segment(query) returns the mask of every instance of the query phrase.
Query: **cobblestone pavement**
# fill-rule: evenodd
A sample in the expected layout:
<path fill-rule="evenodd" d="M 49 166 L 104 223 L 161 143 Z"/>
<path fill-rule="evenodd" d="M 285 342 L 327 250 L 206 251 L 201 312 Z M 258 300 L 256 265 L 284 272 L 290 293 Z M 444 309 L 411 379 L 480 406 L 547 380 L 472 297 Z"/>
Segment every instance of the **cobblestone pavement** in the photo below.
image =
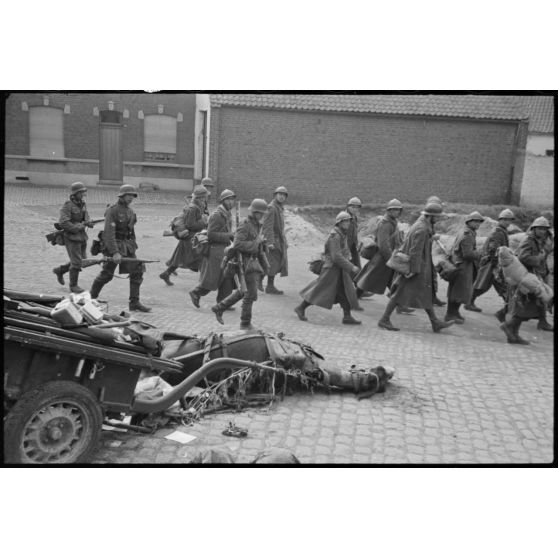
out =
<path fill-rule="evenodd" d="M 282 331 L 313 346 L 319 352 L 341 364 L 393 365 L 397 371 L 386 392 L 358 402 L 352 394 L 299 393 L 275 404 L 270 410 L 208 416 L 194 426 L 177 428 L 197 437 L 186 446 L 163 438 L 176 428 L 163 429 L 151 436 L 104 431 L 101 446 L 94 463 L 186 463 L 197 450 L 208 448 L 223 449 L 234 454 L 238 463 L 249 462 L 259 450 L 272 446 L 290 448 L 303 463 L 546 463 L 553 460 L 553 335 L 537 331 L 535 320 L 523 325 L 522 332 L 532 343 L 528 347 L 508 345 L 492 314 L 501 306 L 494 291 L 482 296 L 478 303 L 485 310 L 480 314 L 465 312 L 466 322 L 435 335 L 431 332 L 426 314 L 419 310 L 412 316 L 394 315 L 393 320 L 401 332 L 386 332 L 376 325 L 388 299 L 381 295 L 362 302 L 366 311 L 354 314 L 363 322 L 362 326 L 342 326 L 340 308 L 329 311 L 314 307 L 307 311 L 309 322 L 299 322 L 292 309 L 299 301 L 298 291 L 313 278 L 305 263 L 320 247 L 292 246 L 289 255 L 290 277 L 276 280 L 276 285 L 285 291 L 284 297 L 261 294 L 255 306 L 255 326 L 273 332 Z M 59 286 L 50 269 L 66 260 L 64 250 L 48 244 L 44 238 L 65 196 L 64 191 L 15 188 L 5 191 L 4 283 L 11 288 L 66 294 L 68 288 Z M 142 286 L 142 302 L 154 308 L 149 321 L 166 329 L 197 334 L 238 329 L 239 311 L 225 313 L 226 326 L 219 326 L 209 309 L 214 300 L 214 293 L 205 297 L 199 310 L 193 308 L 186 293 L 196 284 L 196 274 L 181 269 L 173 287 L 167 287 L 158 277 L 164 263 L 150 265 Z M 180 207 L 180 199 L 159 196 L 136 204 L 139 256 L 164 262 L 174 249 L 174 239 L 160 236 Z M 112 310 L 127 309 L 128 280 L 115 279 L 101 292 Z M 232 419 L 250 432 L 246 439 L 227 438 L 220 433 Z M 105 200 L 91 196 L 90 214 L 94 217 L 102 216 Z M 98 270 L 90 267 L 82 273 L 80 284 L 88 289 Z M 445 282 L 441 282 L 441 295 L 445 298 Z"/>

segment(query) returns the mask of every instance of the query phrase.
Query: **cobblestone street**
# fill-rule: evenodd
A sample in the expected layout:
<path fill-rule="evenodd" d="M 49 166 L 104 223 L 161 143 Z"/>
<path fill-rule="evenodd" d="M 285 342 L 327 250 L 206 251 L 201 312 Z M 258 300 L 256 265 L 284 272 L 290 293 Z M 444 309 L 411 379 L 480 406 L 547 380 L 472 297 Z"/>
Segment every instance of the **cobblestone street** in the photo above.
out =
<path fill-rule="evenodd" d="M 381 295 L 362 301 L 365 311 L 354 315 L 364 323 L 360 326 L 342 326 L 339 306 L 330 311 L 312 307 L 307 312 L 309 322 L 300 322 L 292 310 L 299 300 L 298 291 L 315 277 L 308 271 L 307 260 L 321 250 L 321 246 L 293 246 L 289 249 L 289 278 L 277 278 L 276 285 L 285 291 L 284 297 L 260 293 L 254 308 L 254 326 L 272 332 L 284 332 L 291 338 L 302 340 L 327 357 L 342 364 L 391 365 L 397 370 L 385 393 L 358 401 L 353 394 L 299 393 L 274 404 L 271 410 L 210 415 L 191 427 L 177 427 L 197 439 L 184 445 L 163 438 L 177 428 L 162 429 L 152 436 L 105 431 L 94 464 L 185 463 L 201 449 L 211 448 L 229 450 L 240 464 L 249 462 L 259 450 L 272 446 L 290 448 L 303 463 L 459 463 L 547 463 L 553 460 L 553 333 L 539 332 L 533 319 L 522 326 L 521 332 L 532 344 L 526 347 L 507 344 L 493 314 L 502 305 L 493 290 L 478 299 L 482 314 L 464 312 L 466 323 L 437 334 L 432 333 L 426 314 L 418 309 L 413 316 L 393 315 L 393 321 L 400 332 L 381 331 L 376 325 L 388 299 Z M 199 310 L 193 308 L 187 293 L 197 282 L 197 274 L 179 269 L 174 287 L 167 287 L 158 277 L 175 246 L 174 238 L 162 238 L 162 232 L 182 207 L 181 195 L 155 192 L 141 195 L 133 206 L 137 214 L 138 256 L 163 262 L 149 265 L 142 287 L 141 302 L 154 308 L 147 321 L 171 331 L 204 334 L 238 329 L 239 311 L 225 313 L 226 326 L 219 326 L 209 308 L 215 301 L 214 292 L 205 297 Z M 49 246 L 44 237 L 58 217 L 58 209 L 68 195 L 64 189 L 21 187 L 6 187 L 4 211 L 4 284 L 9 288 L 67 295 L 68 289 L 59 285 L 51 269 L 67 260 L 64 248 Z M 110 311 L 127 309 L 128 281 L 116 278 L 104 288 L 100 298 L 108 300 Z M 87 197 L 91 218 L 101 218 L 106 204 L 114 199 L 113 193 L 90 190 Z M 249 430 L 247 439 L 226 438 L 221 433 L 230 420 Z M 81 286 L 88 289 L 100 268 L 86 268 L 80 277 Z M 441 281 L 440 298 L 446 300 L 446 283 Z M 89 245 L 99 229 L 98 225 L 90 235 Z"/>

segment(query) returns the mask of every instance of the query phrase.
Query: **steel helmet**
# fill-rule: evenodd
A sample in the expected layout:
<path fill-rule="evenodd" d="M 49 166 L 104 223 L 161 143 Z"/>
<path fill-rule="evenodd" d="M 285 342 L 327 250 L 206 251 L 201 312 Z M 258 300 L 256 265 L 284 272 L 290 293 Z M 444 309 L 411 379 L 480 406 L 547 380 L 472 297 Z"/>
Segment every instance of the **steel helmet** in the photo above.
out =
<path fill-rule="evenodd" d="M 82 182 L 75 182 L 71 184 L 70 189 L 70 195 L 73 195 L 79 192 L 86 191 L 88 190 Z"/>
<path fill-rule="evenodd" d="M 485 220 L 482 216 L 478 211 L 474 211 L 466 217 L 465 222 L 466 223 L 470 222 L 471 221 L 477 221 L 482 222 Z"/>
<path fill-rule="evenodd" d="M 252 212 L 258 212 L 265 213 L 268 209 L 268 205 L 266 201 L 265 200 L 256 198 L 251 203 L 249 207 L 249 211 Z"/>
<path fill-rule="evenodd" d="M 201 185 L 207 187 L 214 187 L 214 183 L 212 179 L 208 177 L 206 177 L 201 180 Z"/>
<path fill-rule="evenodd" d="M 351 219 L 351 215 L 348 212 L 344 211 L 340 211 L 342 212 L 338 213 L 335 219 L 335 225 L 336 225 L 342 221 L 349 220 Z"/>
<path fill-rule="evenodd" d="M 515 216 L 511 210 L 506 208 L 499 214 L 498 219 L 508 219 L 515 220 Z"/>
<path fill-rule="evenodd" d="M 426 201 L 426 205 L 427 205 L 431 203 L 435 203 L 441 205 L 443 205 L 441 200 L 439 197 L 435 196 L 430 196 Z"/>
<path fill-rule="evenodd" d="M 130 194 L 137 198 L 137 194 L 135 186 L 129 184 L 125 184 L 120 187 L 118 197 L 121 197 L 127 194 Z"/>
<path fill-rule="evenodd" d="M 347 203 L 348 207 L 350 205 L 358 206 L 356 207 L 362 207 L 362 203 L 360 199 L 357 197 L 352 197 Z"/>
<path fill-rule="evenodd" d="M 219 201 L 221 202 L 229 198 L 235 198 L 236 196 L 233 191 L 229 189 L 226 189 L 222 191 L 219 197 Z"/>
<path fill-rule="evenodd" d="M 398 199 L 393 199 L 388 203 L 387 208 L 387 210 L 394 209 L 403 209 L 403 207 L 401 203 Z"/>
<path fill-rule="evenodd" d="M 193 197 L 196 198 L 206 196 L 210 193 L 208 191 L 203 185 L 199 185 L 194 188 L 193 193 Z"/>
<path fill-rule="evenodd" d="M 284 195 L 288 196 L 288 191 L 285 186 L 280 186 L 276 188 L 274 192 L 274 195 L 279 193 L 286 194 Z"/>
<path fill-rule="evenodd" d="M 428 204 L 427 204 L 425 208 L 422 212 L 423 215 L 435 216 L 439 216 L 443 214 L 443 209 L 441 205 L 438 203 L 432 202 Z"/>
<path fill-rule="evenodd" d="M 551 226 L 549 222 L 546 218 L 541 216 L 541 217 L 536 218 L 530 226 L 530 228 L 540 227 L 547 228 L 551 228 Z"/>

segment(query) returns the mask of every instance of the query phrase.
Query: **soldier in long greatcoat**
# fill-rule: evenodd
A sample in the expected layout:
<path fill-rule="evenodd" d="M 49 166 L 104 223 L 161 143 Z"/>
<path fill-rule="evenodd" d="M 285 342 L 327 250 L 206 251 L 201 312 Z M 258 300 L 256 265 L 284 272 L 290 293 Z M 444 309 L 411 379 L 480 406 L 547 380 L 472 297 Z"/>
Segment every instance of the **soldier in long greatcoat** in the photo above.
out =
<path fill-rule="evenodd" d="M 82 182 L 75 182 L 70 187 L 70 198 L 62 207 L 60 211 L 59 225 L 63 232 L 64 244 L 69 257 L 69 262 L 54 269 L 53 270 L 60 284 L 64 286 L 64 280 L 63 275 L 69 271 L 69 281 L 70 291 L 74 293 L 80 293 L 84 290 L 78 284 L 78 279 L 81 269 L 82 259 L 87 257 L 86 250 L 88 236 L 86 232 L 86 227 L 93 227 L 93 223 L 90 219 L 85 202 L 87 189 Z"/>
<path fill-rule="evenodd" d="M 399 331 L 391 322 L 390 318 L 397 305 L 408 306 L 415 308 L 423 308 L 429 317 L 433 331 L 437 333 L 454 323 L 438 320 L 433 308 L 434 293 L 434 269 L 432 261 L 432 240 L 434 224 L 442 217 L 442 206 L 436 203 L 431 203 L 426 206 L 418 220 L 411 226 L 399 250 L 409 256 L 409 273 L 405 275 L 397 274 L 392 283 L 390 300 L 381 319 L 378 323 L 378 327 L 391 331 Z"/>
<path fill-rule="evenodd" d="M 149 312 L 151 309 L 140 302 L 140 287 L 143 281 L 143 274 L 145 270 L 145 265 L 133 262 L 120 262 L 122 257 L 136 259 L 136 251 L 138 247 L 136 242 L 135 225 L 137 221 L 137 217 L 130 205 L 137 195 L 134 185 L 125 184 L 120 187 L 117 203 L 107 208 L 105 212 L 105 225 L 103 233 L 103 240 L 105 247 L 103 254 L 113 260 L 103 263 L 101 272 L 95 279 L 90 290 L 91 297 L 96 300 L 105 284 L 113 280 L 115 269 L 119 265 L 119 273 L 128 273 L 130 286 L 129 297 L 129 311 Z"/>
<path fill-rule="evenodd" d="M 288 255 L 287 257 L 288 243 L 285 233 L 284 212 L 284 205 L 288 196 L 288 192 L 285 187 L 281 186 L 275 190 L 273 199 L 268 206 L 268 210 L 264 218 L 263 225 L 263 231 L 267 247 L 270 267 L 265 292 L 271 294 L 282 295 L 284 292 L 276 288 L 274 284 L 275 275 L 280 274 L 281 277 L 288 276 Z"/>
<path fill-rule="evenodd" d="M 305 310 L 313 304 L 330 310 L 334 304 L 338 303 L 342 307 L 344 316 L 341 323 L 351 325 L 358 325 L 362 323 L 351 316 L 351 309 L 357 309 L 358 301 L 353 279 L 360 269 L 350 261 L 350 252 L 347 245 L 346 232 L 350 223 L 350 214 L 342 210 L 336 217 L 335 225 L 328 238 L 325 245 L 323 266 L 319 276 L 300 292 L 303 299 L 300 305 L 295 308 L 295 312 L 301 321 L 307 321 Z"/>
<path fill-rule="evenodd" d="M 508 209 L 504 209 L 498 216 L 498 224 L 488 236 L 482 250 L 478 273 L 473 286 L 473 294 L 470 303 L 465 305 L 466 310 L 478 312 L 482 311 L 475 303 L 477 298 L 488 291 L 492 285 L 498 294 L 505 302 L 504 307 L 495 314 L 498 320 L 503 324 L 507 310 L 507 300 L 508 288 L 501 271 L 498 267 L 497 249 L 502 246 L 509 247 L 509 240 L 508 229 L 515 217 L 512 211 Z"/>
<path fill-rule="evenodd" d="M 192 245 L 192 239 L 195 234 L 207 227 L 208 219 L 207 207 L 208 191 L 204 186 L 199 185 L 194 188 L 191 200 L 188 205 L 184 207 L 180 221 L 176 226 L 173 232 L 179 241 L 170 259 L 166 262 L 167 270 L 160 274 L 159 277 L 164 280 L 167 285 L 172 286 L 173 284 L 170 280 L 170 275 L 176 271 L 179 267 L 191 270 L 197 272 L 199 268 L 201 257 L 194 252 Z"/>
<path fill-rule="evenodd" d="M 394 276 L 394 271 L 386 265 L 392 254 L 395 250 L 399 248 L 402 242 L 402 233 L 398 227 L 398 221 L 403 209 L 401 202 L 397 199 L 393 199 L 388 203 L 385 214 L 379 221 L 376 233 L 376 242 L 378 250 L 371 260 L 367 263 L 357 277 L 355 281 L 358 290 L 367 291 L 377 294 L 383 294 L 391 284 Z M 414 309 L 397 306 L 397 313 L 412 313 Z"/>
<path fill-rule="evenodd" d="M 199 307 L 200 298 L 217 289 L 217 304 L 233 292 L 233 283 L 231 278 L 224 275 L 221 265 L 223 260 L 226 247 L 232 243 L 233 237 L 231 210 L 237 198 L 232 190 L 224 189 L 219 198 L 220 204 L 214 212 L 210 215 L 207 229 L 209 250 L 207 256 L 203 257 L 200 268 L 199 284 L 189 293 L 194 306 Z"/>
<path fill-rule="evenodd" d="M 476 247 L 476 232 L 484 220 L 481 214 L 476 211 L 468 215 L 463 228 L 456 237 L 451 252 L 451 261 L 456 266 L 456 270 L 448 284 L 446 321 L 453 321 L 458 324 L 462 324 L 465 320 L 459 311 L 461 304 L 467 304 L 471 299 L 473 292 L 473 285 L 480 258 L 480 254 Z"/>

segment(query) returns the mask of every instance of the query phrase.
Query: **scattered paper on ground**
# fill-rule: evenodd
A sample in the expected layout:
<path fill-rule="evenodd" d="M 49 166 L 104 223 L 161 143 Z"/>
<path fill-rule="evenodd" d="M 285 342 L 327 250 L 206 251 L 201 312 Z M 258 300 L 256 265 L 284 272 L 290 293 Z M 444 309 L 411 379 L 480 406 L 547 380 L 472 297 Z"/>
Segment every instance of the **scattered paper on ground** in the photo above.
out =
<path fill-rule="evenodd" d="M 193 436 L 177 430 L 172 433 L 164 437 L 167 439 L 178 442 L 184 444 L 188 443 L 196 439 L 196 436 Z"/>

